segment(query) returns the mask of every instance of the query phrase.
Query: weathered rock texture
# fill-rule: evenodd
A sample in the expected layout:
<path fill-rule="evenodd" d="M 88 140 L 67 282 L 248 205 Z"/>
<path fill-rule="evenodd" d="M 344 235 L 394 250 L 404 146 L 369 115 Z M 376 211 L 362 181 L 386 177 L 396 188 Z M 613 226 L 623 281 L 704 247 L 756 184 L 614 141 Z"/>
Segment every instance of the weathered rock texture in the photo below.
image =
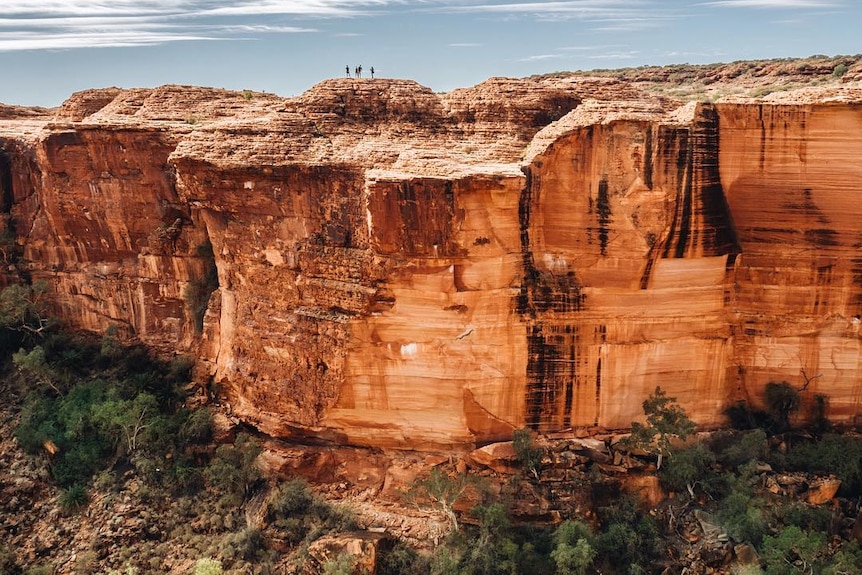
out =
<path fill-rule="evenodd" d="M 862 348 L 859 331 L 862 308 L 862 92 L 851 83 L 800 96 L 800 102 L 688 103 L 655 97 L 613 78 L 573 76 L 522 80 L 498 79 L 440 96 L 408 80 L 327 80 L 296 99 L 189 87 L 87 91 L 53 111 L 18 112 L 0 121 L 0 183 L 5 210 L 31 277 L 49 282 L 59 314 L 72 325 L 97 332 L 115 325 L 126 336 L 198 358 L 198 372 L 239 417 L 271 436 L 434 450 L 510 438 L 513 429 L 622 428 L 640 415 L 642 400 L 659 384 L 705 426 L 723 423 L 722 409 L 739 399 L 760 403 L 766 382 L 783 380 L 829 396 L 828 417 L 849 423 L 862 409 Z"/>

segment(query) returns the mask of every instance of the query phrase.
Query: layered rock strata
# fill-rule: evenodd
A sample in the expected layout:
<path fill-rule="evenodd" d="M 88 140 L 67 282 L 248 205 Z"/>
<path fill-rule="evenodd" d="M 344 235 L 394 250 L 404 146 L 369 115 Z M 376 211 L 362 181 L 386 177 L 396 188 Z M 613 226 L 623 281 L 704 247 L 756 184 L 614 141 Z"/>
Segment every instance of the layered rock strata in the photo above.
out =
<path fill-rule="evenodd" d="M 803 397 L 826 394 L 830 418 L 851 423 L 862 408 L 860 321 L 862 302 L 862 189 L 862 92 L 848 85 L 800 103 L 687 104 L 647 95 L 618 80 L 572 77 L 521 80 L 497 79 L 441 96 L 410 81 L 341 79 L 323 82 L 298 98 L 172 86 L 155 89 L 90 91 L 76 95 L 54 112 L 23 113 L 0 120 L 0 179 L 4 209 L 31 278 L 48 282 L 57 312 L 73 326 L 98 332 L 113 327 L 154 347 L 197 356 L 199 374 L 234 414 L 272 437 L 418 449 L 460 448 L 507 437 L 524 425 L 548 432 L 579 428 L 623 428 L 640 415 L 642 400 L 659 384 L 702 425 L 721 425 L 725 407 L 740 399 L 761 405 L 766 382 L 783 380 L 805 389 Z"/>

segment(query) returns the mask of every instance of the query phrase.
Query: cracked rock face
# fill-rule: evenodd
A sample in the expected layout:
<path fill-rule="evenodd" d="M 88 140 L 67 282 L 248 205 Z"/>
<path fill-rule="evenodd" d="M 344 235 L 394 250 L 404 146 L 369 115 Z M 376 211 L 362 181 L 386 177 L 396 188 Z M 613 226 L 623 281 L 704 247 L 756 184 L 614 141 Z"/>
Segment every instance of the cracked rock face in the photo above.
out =
<path fill-rule="evenodd" d="M 271 436 L 414 449 L 462 448 L 511 437 L 513 429 L 530 426 L 542 431 L 625 427 L 641 414 L 641 402 L 658 385 L 677 398 L 693 419 L 704 425 L 722 425 L 724 408 L 741 399 L 760 404 L 766 382 L 783 381 L 829 397 L 828 417 L 850 423 L 862 407 L 860 320 L 862 309 L 862 162 L 862 95 L 852 86 L 831 89 L 820 101 L 810 89 L 798 101 L 689 104 L 653 97 L 618 79 L 574 77 L 498 79 L 444 95 L 404 80 L 327 80 L 296 99 L 182 86 L 129 90 L 108 89 L 78 93 L 57 110 L 11 110 L 0 121 L 0 186 L 9 229 L 17 238 L 29 276 L 49 283 L 56 312 L 71 325 L 96 332 L 115 325 L 119 332 L 165 350 L 197 356 L 197 372 L 237 416 Z"/>

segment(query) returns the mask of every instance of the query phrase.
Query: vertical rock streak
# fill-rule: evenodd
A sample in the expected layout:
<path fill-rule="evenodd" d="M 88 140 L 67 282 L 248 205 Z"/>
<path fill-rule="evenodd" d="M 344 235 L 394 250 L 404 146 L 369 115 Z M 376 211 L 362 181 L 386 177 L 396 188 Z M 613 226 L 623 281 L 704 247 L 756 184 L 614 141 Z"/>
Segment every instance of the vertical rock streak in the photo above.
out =
<path fill-rule="evenodd" d="M 682 136 L 676 163 L 678 167 L 678 184 L 676 208 L 668 237 L 663 250 L 662 258 L 709 257 L 738 254 L 740 250 L 733 224 L 733 220 L 722 187 L 719 169 L 719 134 L 718 115 L 712 106 L 703 104 L 699 106 L 691 131 L 691 135 Z"/>

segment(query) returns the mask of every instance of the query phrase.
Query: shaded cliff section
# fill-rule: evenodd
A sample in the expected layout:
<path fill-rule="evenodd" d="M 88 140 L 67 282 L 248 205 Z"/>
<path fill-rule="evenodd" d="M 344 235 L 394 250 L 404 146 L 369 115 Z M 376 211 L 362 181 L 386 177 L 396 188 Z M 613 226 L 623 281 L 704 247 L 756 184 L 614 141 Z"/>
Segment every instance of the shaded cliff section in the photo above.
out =
<path fill-rule="evenodd" d="M 57 127 L 31 139 L 21 138 L 2 141 L 11 174 L 4 177 L 4 198 L 8 199 L 9 226 L 21 250 L 21 270 L 31 281 L 44 281 L 50 286 L 56 313 L 71 325 L 98 332 L 114 327 L 126 337 L 136 337 L 167 350 L 188 350 L 195 340 L 183 292 L 189 281 L 204 274 L 204 265 L 195 248 L 206 241 L 187 206 L 178 201 L 167 156 L 176 144 L 176 138 L 163 130 L 148 127 L 100 128 L 75 126 L 71 128 Z"/>
<path fill-rule="evenodd" d="M 806 378 L 814 378 L 807 389 L 809 396 L 820 393 L 828 397 L 830 418 L 852 422 L 862 410 L 859 381 L 862 358 L 859 335 L 862 288 L 859 252 L 862 215 L 860 195 L 862 140 L 862 107 L 857 103 L 832 102 L 828 104 L 719 106 L 722 145 L 719 154 L 721 176 L 743 254 L 737 269 L 734 299 L 736 344 L 734 358 L 737 369 L 732 395 L 761 402 L 764 381 L 785 380 L 801 387 Z"/>

